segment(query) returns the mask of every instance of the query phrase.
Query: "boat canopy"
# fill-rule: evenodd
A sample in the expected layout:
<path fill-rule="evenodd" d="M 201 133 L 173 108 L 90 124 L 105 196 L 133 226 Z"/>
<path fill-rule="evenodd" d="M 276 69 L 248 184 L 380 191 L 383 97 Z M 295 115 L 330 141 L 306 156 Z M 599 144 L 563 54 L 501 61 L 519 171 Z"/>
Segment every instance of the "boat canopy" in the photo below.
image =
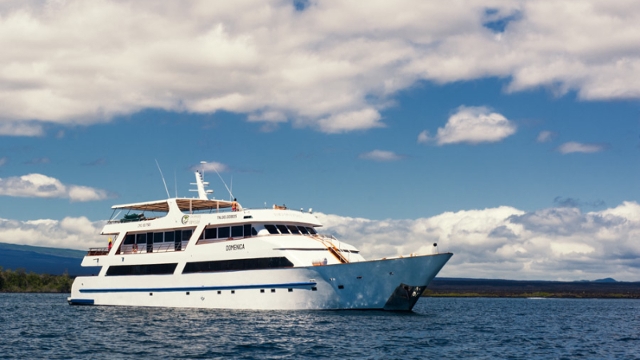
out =
<path fill-rule="evenodd" d="M 175 201 L 178 207 L 182 211 L 191 211 L 212 210 L 228 208 L 232 208 L 232 201 L 218 200 L 208 200 L 193 198 L 175 198 L 177 199 L 170 199 Z M 168 200 L 159 200 L 161 201 L 156 201 L 116 205 L 112 206 L 112 209 L 125 209 L 141 211 L 168 212 L 169 208 Z"/>

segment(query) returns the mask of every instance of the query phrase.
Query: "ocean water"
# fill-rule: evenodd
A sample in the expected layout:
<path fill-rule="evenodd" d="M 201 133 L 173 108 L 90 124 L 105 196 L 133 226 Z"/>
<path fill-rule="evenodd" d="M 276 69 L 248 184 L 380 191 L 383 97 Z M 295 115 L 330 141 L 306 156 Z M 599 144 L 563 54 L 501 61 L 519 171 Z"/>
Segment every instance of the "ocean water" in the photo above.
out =
<path fill-rule="evenodd" d="M 0 358 L 95 359 L 172 358 L 328 358 L 417 359 L 435 358 L 454 359 L 466 358 L 489 359 L 501 358 L 524 359 L 607 359 L 611 358 L 630 359 L 640 358 L 640 300 L 560 299 L 425 298 L 421 298 L 412 313 L 390 313 L 378 311 L 239 311 L 188 309 L 76 306 L 67 306 L 65 294 L 0 294 Z"/>

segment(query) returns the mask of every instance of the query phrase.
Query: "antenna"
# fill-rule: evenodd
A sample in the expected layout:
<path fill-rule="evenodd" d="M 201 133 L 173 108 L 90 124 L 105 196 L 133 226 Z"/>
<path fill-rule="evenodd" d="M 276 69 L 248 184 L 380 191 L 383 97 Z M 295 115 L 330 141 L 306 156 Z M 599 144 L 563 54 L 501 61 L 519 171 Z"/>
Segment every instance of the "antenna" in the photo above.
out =
<path fill-rule="evenodd" d="M 232 192 L 227 185 L 220 175 L 215 166 L 212 167 L 220 179 L 223 183 L 225 187 L 229 193 L 231 198 L 235 198 L 234 197 L 232 193 Z M 206 164 L 206 162 L 205 161 L 201 161 L 201 164 Z M 204 165 L 203 166 L 204 168 Z"/>
<path fill-rule="evenodd" d="M 155 161 L 159 170 L 167 195 L 168 198 L 170 198 L 170 196 L 165 179 L 164 178 L 162 171 L 156 158 Z"/>

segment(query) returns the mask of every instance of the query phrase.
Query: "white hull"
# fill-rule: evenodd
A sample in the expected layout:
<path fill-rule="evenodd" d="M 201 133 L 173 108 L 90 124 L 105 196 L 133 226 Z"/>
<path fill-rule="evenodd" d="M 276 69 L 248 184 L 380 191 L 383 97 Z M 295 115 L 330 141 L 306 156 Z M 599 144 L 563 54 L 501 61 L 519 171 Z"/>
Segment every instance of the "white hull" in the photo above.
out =
<path fill-rule="evenodd" d="M 274 310 L 307 309 L 360 309 L 411 310 L 426 287 L 453 254 L 438 254 L 320 266 L 299 267 L 283 269 L 257 270 L 171 275 L 122 276 L 106 277 L 79 277 L 75 280 L 69 302 L 75 304 L 204 308 Z"/>

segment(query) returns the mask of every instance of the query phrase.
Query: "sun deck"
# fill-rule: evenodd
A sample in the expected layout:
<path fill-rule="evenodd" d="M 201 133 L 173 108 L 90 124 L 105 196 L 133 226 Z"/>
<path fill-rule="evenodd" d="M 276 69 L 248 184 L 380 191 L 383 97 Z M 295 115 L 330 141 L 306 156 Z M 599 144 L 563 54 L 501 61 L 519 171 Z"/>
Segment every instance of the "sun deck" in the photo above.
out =
<path fill-rule="evenodd" d="M 175 202 L 177 209 L 184 213 L 190 214 L 207 212 L 214 213 L 233 208 L 233 201 L 189 198 L 175 198 L 164 200 L 116 205 L 112 206 L 114 212 L 108 224 L 130 222 L 150 220 L 158 216 L 149 217 L 144 215 L 144 212 L 162 213 L 165 214 L 171 210 L 170 202 Z M 123 209 L 128 211 L 121 219 L 116 219 Z M 129 211 L 140 211 L 140 214 L 134 213 L 130 215 Z"/>

